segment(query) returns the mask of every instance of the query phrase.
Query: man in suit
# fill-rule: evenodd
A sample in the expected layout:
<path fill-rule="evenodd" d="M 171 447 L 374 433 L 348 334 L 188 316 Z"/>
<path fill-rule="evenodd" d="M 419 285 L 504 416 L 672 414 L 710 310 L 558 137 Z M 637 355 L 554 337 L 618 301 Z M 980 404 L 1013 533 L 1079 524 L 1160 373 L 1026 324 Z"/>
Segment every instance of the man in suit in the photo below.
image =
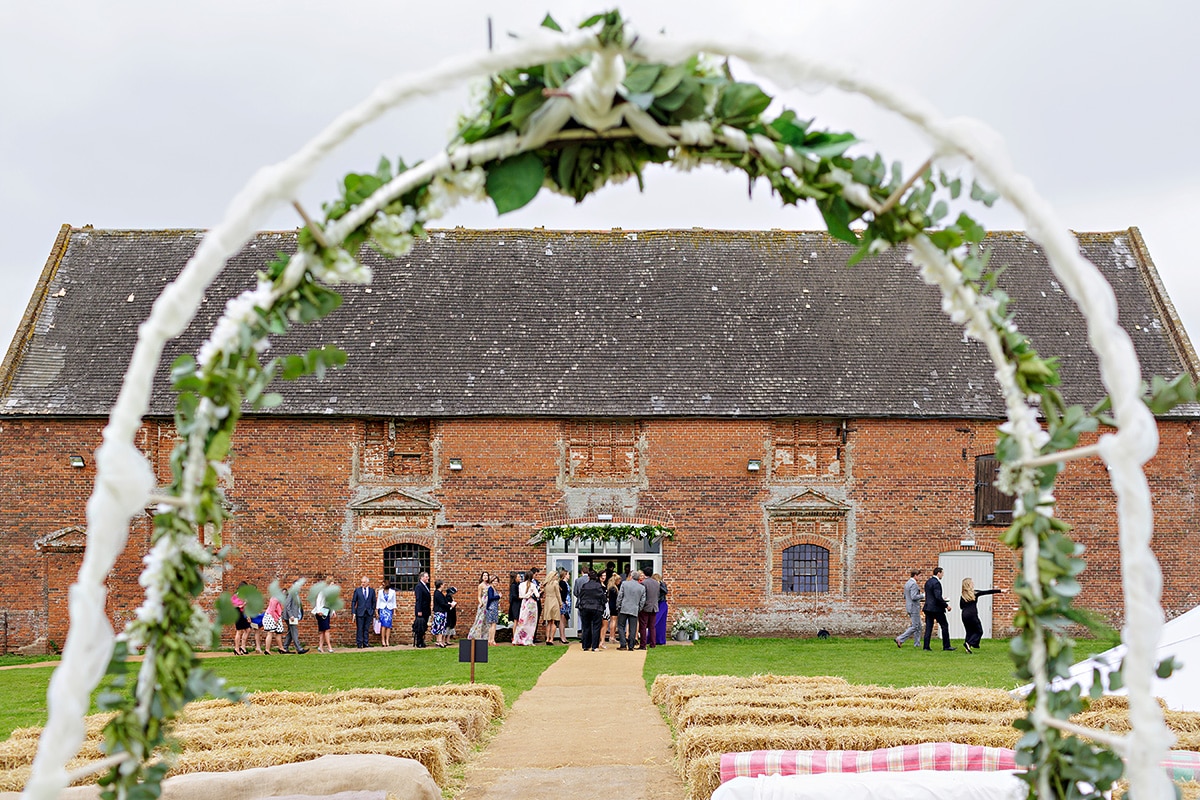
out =
<path fill-rule="evenodd" d="M 370 577 L 362 576 L 360 587 L 355 590 L 352 600 L 351 610 L 356 622 L 356 647 L 360 649 L 370 646 L 369 638 L 371 622 L 376 612 L 376 592 L 370 585 Z"/>
<path fill-rule="evenodd" d="M 915 647 L 920 647 L 920 642 L 918 637 L 921 630 L 921 615 L 923 595 L 921 588 L 916 579 L 923 571 L 918 568 L 910 569 L 910 575 L 903 588 L 903 594 L 906 606 L 906 610 L 910 616 L 910 626 L 900 635 L 895 640 L 898 648 L 902 646 L 903 642 L 911 636 Z"/>
<path fill-rule="evenodd" d="M 415 648 L 426 648 L 425 635 L 432 612 L 432 597 L 429 587 L 429 572 L 422 572 L 414 589 L 414 596 L 415 600 L 413 630 Z"/>
<path fill-rule="evenodd" d="M 638 572 L 642 579 L 641 583 L 645 590 L 645 596 L 639 616 L 639 632 L 640 642 L 639 649 L 655 648 L 655 632 L 657 612 L 659 601 L 660 585 L 658 581 L 642 572 Z"/>
<path fill-rule="evenodd" d="M 940 623 L 943 646 L 943 650 L 955 650 L 950 641 L 946 612 L 950 607 L 949 603 L 944 600 L 940 578 L 943 571 L 941 567 L 936 567 L 933 572 L 933 576 L 925 582 L 925 598 L 924 609 L 925 617 L 924 640 L 923 650 L 930 650 L 930 642 L 934 621 Z"/>
<path fill-rule="evenodd" d="M 619 650 L 634 650 L 636 643 L 636 634 L 640 610 L 645 600 L 645 589 L 636 579 L 636 572 L 628 579 L 621 582 L 617 598 L 618 614 L 618 636 Z"/>

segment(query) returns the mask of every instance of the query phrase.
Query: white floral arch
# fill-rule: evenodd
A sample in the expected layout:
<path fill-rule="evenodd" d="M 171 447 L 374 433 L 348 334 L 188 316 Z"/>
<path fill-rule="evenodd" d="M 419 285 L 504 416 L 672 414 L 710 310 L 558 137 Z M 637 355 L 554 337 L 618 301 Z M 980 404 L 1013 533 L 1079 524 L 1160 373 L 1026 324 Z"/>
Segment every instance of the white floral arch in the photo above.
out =
<path fill-rule="evenodd" d="M 186 533 L 189 524 L 205 521 L 206 484 L 228 450 L 213 446 L 212 429 L 230 409 L 203 397 L 196 405 L 179 494 L 154 498 L 152 469 L 134 444 L 165 342 L 185 331 L 206 288 L 229 259 L 252 238 L 275 205 L 293 202 L 301 185 L 341 142 L 383 114 L 416 97 L 436 93 L 470 79 L 581 55 L 591 60 L 532 114 L 525 129 L 452 146 L 397 176 L 325 229 L 308 225 L 319 249 L 300 251 L 275 277 L 232 301 L 199 355 L 197 370 L 209 369 L 233 350 L 257 314 L 291 293 L 309 271 L 327 283 L 369 280 L 369 274 L 340 248 L 344 239 L 365 224 L 376 225 L 371 234 L 403 249 L 416 217 L 378 216 L 391 202 L 432 181 L 441 192 L 424 210 L 426 220 L 462 194 L 480 194 L 478 180 L 454 178 L 479 165 L 533 151 L 562 132 L 569 121 L 603 139 L 617 129 L 682 157 L 684 151 L 715 144 L 751 154 L 777 169 L 800 169 L 802 156 L 766 137 L 702 119 L 665 127 L 619 94 L 628 63 L 682 64 L 697 53 L 735 57 L 784 88 L 831 87 L 860 95 L 912 122 L 928 139 L 934 151 L 930 161 L 961 160 L 1023 214 L 1029 237 L 1040 243 L 1059 282 L 1083 311 L 1117 428 L 1089 448 L 1043 453 L 1046 437 L 1004 344 L 1005 327 L 996 323 L 994 301 L 964 280 L 961 265 L 922 233 L 910 238 L 911 256 L 926 281 L 941 287 L 946 311 L 989 350 L 1004 397 L 1009 419 L 1001 429 L 1017 448 L 1004 473 L 1007 485 L 1050 517 L 1053 495 L 1036 484 L 1039 469 L 1078 457 L 1100 456 L 1107 465 L 1118 503 L 1128 655 L 1125 671 L 1134 734 L 1124 737 L 1080 729 L 1050 713 L 1046 638 L 1033 635 L 1028 656 L 1037 699 L 1028 719 L 1036 739 L 1057 731 L 1086 734 L 1123 756 L 1135 796 L 1168 798 L 1174 789 L 1158 765 L 1172 740 L 1150 691 L 1155 649 L 1162 625 L 1161 574 L 1149 547 L 1152 529 L 1150 495 L 1142 467 L 1157 451 L 1156 423 L 1141 394 L 1139 365 L 1129 338 L 1117 324 L 1114 294 L 1100 273 L 1079 254 L 1076 241 L 1026 179 L 1013 170 L 998 135 L 973 120 L 945 118 L 921 99 L 895 90 L 843 66 L 721 39 L 666 40 L 642 36 L 627 43 L 601 15 L 576 32 L 541 29 L 526 36 L 510 51 L 453 59 L 430 69 L 387 81 L 288 159 L 260 171 L 232 201 L 221 223 L 208 233 L 179 277 L 164 290 L 141 329 L 131 363 L 96 456 L 97 478 L 87 509 L 88 545 L 77 583 L 69 588 L 70 632 L 48 694 L 50 715 L 24 797 L 50 800 L 73 778 L 64 767 L 82 745 L 91 692 L 103 676 L 118 641 L 104 613 L 104 581 L 126 541 L 129 521 L 153 501 L 164 514 L 177 514 L 183 535 L 161 535 L 146 559 L 146 600 L 122 641 L 145 650 L 129 714 L 144 725 L 151 719 L 160 649 L 173 643 L 144 633 L 164 618 L 164 605 L 172 602 L 170 577 L 177 563 L 211 560 Z M 838 177 L 846 201 L 879 216 L 890 207 L 847 173 Z M 115 767 L 120 774 L 136 777 L 150 750 L 127 746 L 86 771 Z M 1024 533 L 1023 573 L 1035 600 L 1047 584 L 1038 577 L 1039 538 L 1032 531 Z M 1031 789 L 1044 799 L 1056 796 L 1045 770 Z M 193 639 L 205 635 L 207 620 L 193 616 Z"/>

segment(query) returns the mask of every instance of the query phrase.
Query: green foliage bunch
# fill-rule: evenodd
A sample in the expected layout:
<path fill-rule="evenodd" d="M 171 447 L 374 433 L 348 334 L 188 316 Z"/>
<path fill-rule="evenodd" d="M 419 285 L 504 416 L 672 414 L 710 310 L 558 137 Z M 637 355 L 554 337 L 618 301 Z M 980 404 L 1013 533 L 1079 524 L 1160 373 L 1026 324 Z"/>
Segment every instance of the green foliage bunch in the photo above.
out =
<path fill-rule="evenodd" d="M 675 529 L 668 526 L 658 525 L 614 524 L 573 524 L 569 525 L 542 527 L 531 541 L 538 543 L 545 543 L 556 539 L 575 540 L 619 541 L 666 539 L 674 539 Z"/>
<path fill-rule="evenodd" d="M 1038 406 L 1045 426 L 1042 454 L 1073 448 L 1081 435 L 1108 421 L 1105 407 L 1066 406 L 1057 389 L 1061 377 L 1056 360 L 1042 358 L 1015 326 L 1008 298 L 996 283 L 1001 271 L 990 266 L 983 226 L 965 211 L 951 217 L 951 207 L 968 199 L 990 205 L 997 197 L 979 185 L 924 167 L 906 181 L 901 164 L 848 153 L 858 142 L 853 133 L 822 130 L 790 109 L 772 113 L 773 98 L 754 83 L 735 80 L 728 65 L 699 55 L 678 64 L 645 63 L 633 56 L 633 39 L 618 11 L 595 15 L 580 27 L 596 32 L 591 54 L 494 74 L 479 109 L 461 121 L 443 170 L 382 159 L 374 172 L 346 175 L 340 197 L 324 206 L 324 222 L 300 229 L 296 256 L 281 256 L 260 275 L 252 310 L 200 361 L 182 357 L 172 366 L 172 384 L 179 394 L 176 424 L 183 441 L 173 454 L 170 500 L 155 517 L 155 546 L 167 541 L 156 574 L 162 612 L 151 604 L 125 635 L 154 661 L 139 689 L 127 681 L 124 645 L 113 661 L 111 691 L 101 701 L 119 712 L 106 733 L 106 751 L 134 755 L 105 779 L 107 797 L 153 798 L 166 764 L 144 767 L 154 752 L 169 743 L 166 727 L 184 703 L 205 693 L 228 694 L 223 684 L 198 666 L 192 648 L 207 629 L 193 601 L 203 590 L 203 568 L 228 554 L 196 546 L 197 533 L 207 525 L 217 536 L 226 514 L 220 492 L 221 473 L 243 405 L 259 411 L 279 405 L 282 397 L 266 390 L 273 379 L 317 375 L 346 361 L 343 353 L 331 347 L 262 362 L 265 340 L 333 312 L 342 300 L 329 284 L 371 279 L 359 256 L 364 244 L 391 256 L 404 254 L 432 221 L 460 198 L 489 198 L 501 214 L 522 208 L 545 187 L 580 201 L 608 183 L 633 178 L 642 186 L 646 164 L 713 165 L 745 173 L 751 189 L 761 178 L 784 204 L 815 203 L 831 235 L 856 246 L 850 264 L 899 244 L 929 242 L 950 264 L 963 299 L 947 300 L 947 310 L 960 322 L 981 309 L 1021 396 Z M 1019 578 L 1013 590 L 1020 602 L 1012 651 L 1019 678 L 1030 679 L 1036 642 L 1044 646 L 1049 676 L 1063 676 L 1074 658 L 1068 625 L 1087 621 L 1070 603 L 1078 593 L 1082 549 L 1053 515 L 1052 489 L 1060 465 L 1031 468 L 1023 462 L 1023 442 L 1002 425 L 996 452 L 1004 465 L 1000 487 L 1018 495 L 1017 514 L 1003 540 L 1014 548 L 1036 547 L 1041 572 L 1035 584 Z M 1056 797 L 1100 797 L 1121 773 L 1120 760 L 1108 750 L 1038 723 L 1031 717 L 1018 751 L 1032 788 L 1047 774 Z M 571 118 L 549 138 L 521 150 L 521 138 L 546 111 L 576 91 L 575 79 L 598 57 L 615 54 L 629 61 L 612 101 L 614 110 L 642 124 L 594 130 Z M 672 538 L 674 530 L 663 526 L 542 527 L 537 538 Z M 1153 384 L 1147 398 L 1155 412 L 1197 398 L 1194 384 L 1184 379 Z M 1048 713 L 1063 720 L 1081 705 L 1077 689 L 1051 693 Z M 222 622 L 234 613 L 227 598 L 217 602 Z M 249 595 L 246 610 L 261 607 L 261 597 Z M 561 31 L 550 16 L 542 24 Z"/>

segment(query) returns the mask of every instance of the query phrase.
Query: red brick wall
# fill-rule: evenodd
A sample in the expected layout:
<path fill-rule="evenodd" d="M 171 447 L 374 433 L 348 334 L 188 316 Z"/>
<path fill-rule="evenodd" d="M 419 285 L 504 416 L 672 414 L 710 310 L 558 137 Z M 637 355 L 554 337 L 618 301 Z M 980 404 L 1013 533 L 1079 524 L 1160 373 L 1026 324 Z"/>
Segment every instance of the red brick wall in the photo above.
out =
<path fill-rule="evenodd" d="M 430 547 L 433 576 L 460 588 L 462 632 L 470 625 L 476 576 L 482 568 L 499 573 L 545 564 L 545 550 L 526 543 L 545 519 L 593 518 L 598 509 L 668 523 L 677 527 L 676 540 L 663 544 L 663 562 L 672 608 L 700 607 L 717 633 L 812 634 L 822 626 L 838 634 L 887 635 L 906 624 L 898 592 L 911 565 L 928 569 L 966 538 L 995 555 L 996 585 L 1011 586 L 1016 556 L 996 541 L 1003 528 L 972 525 L 975 456 L 993 452 L 994 426 L 978 422 L 850 419 L 821 426 L 816 472 L 774 468 L 779 457 L 771 437 L 788 426 L 772 420 L 641 420 L 637 426 L 633 474 L 607 485 L 570 478 L 568 428 L 562 419 L 451 419 L 414 423 L 397 420 L 394 434 L 379 420 L 246 418 L 235 439 L 227 498 L 235 514 L 223 534 L 235 550 L 225 573 L 211 575 L 211 591 L 232 590 L 241 579 L 259 586 L 324 573 L 351 589 L 365 573 L 378 584 L 384 548 L 404 541 Z M 81 553 L 33 545 L 38 538 L 83 522 L 102 420 L 5 420 L 0 423 L 0 525 L 8 561 L 6 595 L 10 649 L 42 636 L 62 644 L 65 589 L 77 570 Z M 1196 495 L 1197 423 L 1163 422 L 1159 455 L 1147 466 L 1156 506 L 1155 550 L 1163 564 L 1167 613 L 1172 616 L 1199 603 L 1193 577 L 1200 566 L 1200 512 Z M 1114 501 L 1102 463 L 1070 463 L 1056 489 L 1061 514 L 1088 548 L 1082 604 L 1119 621 L 1122 612 Z M 830 520 L 830 593 L 786 595 L 780 585 L 782 549 L 800 539 L 771 535 L 772 519 Z M 142 600 L 135 579 L 151 533 L 148 516 L 134 523 L 130 549 L 112 572 L 108 611 L 121 626 Z M 146 422 L 137 441 L 165 483 L 174 439 L 170 421 Z M 393 640 L 408 642 L 412 594 L 402 593 Z M 1001 636 L 1010 628 L 1012 598 L 997 597 L 993 629 Z M 394 470 L 388 450 L 419 455 L 419 469 Z M 346 613 L 335 622 L 335 642 L 353 642 L 353 622 Z M 795 463 L 799 439 L 791 438 L 784 463 Z M 69 467 L 71 454 L 85 455 L 85 469 Z M 306 620 L 303 638 L 314 639 L 316 626 Z M 761 460 L 761 472 L 747 471 L 749 459 Z M 462 459 L 462 471 L 450 471 L 449 459 Z"/>

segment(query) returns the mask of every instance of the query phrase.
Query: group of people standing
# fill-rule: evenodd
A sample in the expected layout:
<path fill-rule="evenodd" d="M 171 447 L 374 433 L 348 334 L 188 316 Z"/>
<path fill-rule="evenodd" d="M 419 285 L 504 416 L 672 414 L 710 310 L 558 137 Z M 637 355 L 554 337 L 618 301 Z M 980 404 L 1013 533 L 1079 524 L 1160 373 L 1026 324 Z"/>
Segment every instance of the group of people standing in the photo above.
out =
<path fill-rule="evenodd" d="M 917 638 L 922 626 L 920 617 L 922 610 L 925 616 L 923 646 L 925 651 L 932 650 L 930 646 L 934 624 L 940 625 L 943 650 L 956 650 L 951 642 L 946 612 L 950 610 L 952 604 L 945 600 L 941 582 L 942 568 L 937 566 L 922 588 L 916 579 L 923 573 L 920 568 L 912 568 L 903 589 L 906 608 L 910 616 L 910 626 L 895 639 L 897 647 L 902 647 L 905 640 L 911 637 L 915 646 L 921 646 Z M 963 578 L 959 603 L 960 612 L 965 631 L 964 648 L 968 654 L 979 648 L 983 632 L 977 606 L 979 597 L 1005 593 L 1004 589 L 976 589 L 972 577 Z"/>
<path fill-rule="evenodd" d="M 568 643 L 566 636 L 573 609 L 579 616 L 578 632 L 584 651 L 596 651 L 615 641 L 622 650 L 644 649 L 666 643 L 667 609 L 667 587 L 660 575 L 634 570 L 621 575 L 610 560 L 603 571 L 584 567 L 572 584 L 569 570 L 558 568 L 542 582 L 540 567 L 532 567 L 522 573 L 509 572 L 508 614 L 513 623 L 513 645 L 534 645 L 540 619 L 545 627 L 545 644 Z M 278 653 L 307 653 L 299 640 L 299 625 L 304 613 L 299 584 L 270 599 L 263 613 L 249 618 L 244 614 L 245 602 L 235 594 L 232 601 L 239 614 L 235 627 L 234 652 L 239 655 L 247 654 L 250 630 L 255 632 L 255 652 L 269 655 L 278 635 Z M 436 647 L 448 647 L 447 639 L 457 636 L 457 589 L 438 579 L 431 589 L 429 572 L 421 572 L 413 591 L 413 643 L 416 648 L 426 648 L 426 635 L 432 635 Z M 349 609 L 355 623 L 355 645 L 359 649 L 372 647 L 371 634 L 378 636 L 380 646 L 389 647 L 399 604 L 398 592 L 387 580 L 378 591 L 364 575 L 350 598 Z M 502 597 L 490 572 L 482 572 L 477 586 L 476 613 L 467 637 L 495 644 Z M 318 594 L 311 612 L 318 625 L 318 652 L 333 652 L 330 631 L 334 611 L 326 605 L 324 592 Z"/>
<path fill-rule="evenodd" d="M 235 624 L 234 655 L 248 655 L 250 633 L 254 632 L 255 652 L 262 655 L 269 655 L 273 652 L 274 638 L 279 637 L 277 653 L 284 654 L 292 653 L 303 654 L 309 651 L 299 640 L 299 625 L 304 616 L 303 601 L 301 591 L 303 581 L 297 581 L 280 594 L 272 594 L 262 613 L 250 616 L 245 613 L 246 602 L 240 595 L 242 589 L 250 584 L 243 580 L 230 599 L 238 614 Z M 330 625 L 334 612 L 326 603 L 326 593 L 318 592 L 311 612 L 317 623 L 318 637 L 318 652 L 333 652 L 331 641 Z M 324 583 L 325 577 L 318 574 L 315 578 L 316 583 Z"/>
<path fill-rule="evenodd" d="M 531 567 L 523 573 L 511 572 L 509 576 L 508 614 L 513 623 L 513 645 L 527 646 L 535 643 L 539 619 L 545 627 L 545 644 L 552 645 L 557 641 L 567 645 L 566 633 L 573 609 L 579 616 L 578 634 L 584 651 L 607 649 L 606 642 L 618 641 L 621 650 L 666 643 L 667 588 L 658 574 L 648 576 L 638 570 L 621 575 L 610 560 L 600 572 L 590 565 L 571 584 L 569 571 L 561 567 L 540 581 L 540 567 Z M 489 572 L 483 572 L 480 577 L 476 618 L 468 635 L 471 639 L 486 639 L 494 645 L 501 597 Z"/>
<path fill-rule="evenodd" d="M 456 619 L 457 602 L 453 599 L 457 589 L 450 587 L 444 590 L 444 581 L 437 581 L 431 593 L 429 572 L 422 571 L 414 588 L 414 614 L 412 628 L 415 647 L 422 648 L 427 646 L 425 639 L 427 632 L 435 637 L 437 646 L 444 647 L 447 634 L 453 635 Z M 356 647 L 360 649 L 372 647 L 370 637 L 373 632 L 380 636 L 380 646 L 391 647 L 390 635 L 394 625 L 398 601 L 397 591 L 387 580 L 379 593 L 372 587 L 369 576 L 363 576 L 351 600 L 351 612 L 356 622 Z"/>

